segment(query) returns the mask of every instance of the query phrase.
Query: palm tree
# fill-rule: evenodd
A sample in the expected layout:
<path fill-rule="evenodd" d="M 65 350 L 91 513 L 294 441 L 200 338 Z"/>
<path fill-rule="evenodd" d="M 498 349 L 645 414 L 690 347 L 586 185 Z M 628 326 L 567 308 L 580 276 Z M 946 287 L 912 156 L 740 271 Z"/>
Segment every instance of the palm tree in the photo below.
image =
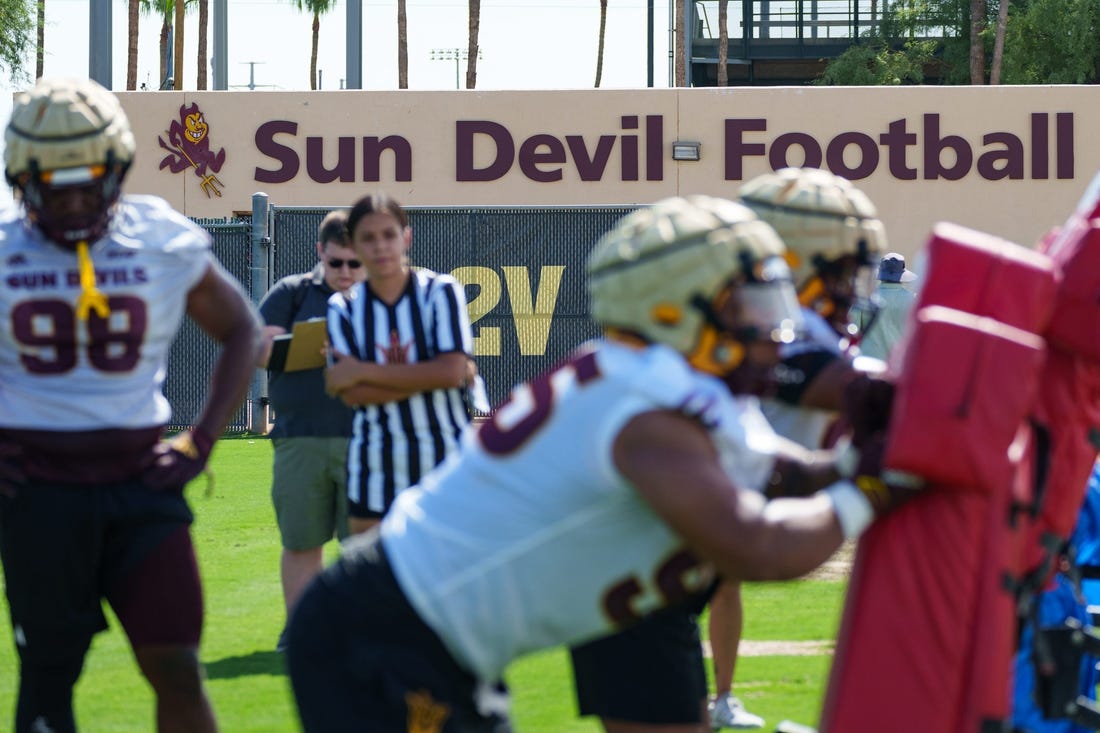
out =
<path fill-rule="evenodd" d="M 477 61 L 480 54 L 479 47 L 480 0 L 469 0 L 468 7 L 468 36 L 469 34 L 466 80 L 466 89 L 476 89 Z"/>
<path fill-rule="evenodd" d="M 602 68 L 604 56 L 606 23 L 608 2 L 605 0 L 600 0 L 600 18 L 598 42 L 597 61 L 595 81 L 595 87 L 599 89 L 602 77 Z"/>
<path fill-rule="evenodd" d="M 319 40 L 320 16 L 332 10 L 335 5 L 336 0 L 292 0 L 295 7 L 300 11 L 311 13 L 313 17 L 312 28 L 310 71 L 310 90 L 317 90 L 317 60 Z"/>
<path fill-rule="evenodd" d="M 675 57 L 674 86 L 679 87 L 685 86 L 686 80 L 686 40 L 684 24 L 685 20 L 684 15 L 685 9 L 683 0 L 675 0 L 675 40 L 676 52 Z"/>
<path fill-rule="evenodd" d="M 174 15 L 175 19 L 174 32 L 174 87 L 177 91 L 183 89 L 183 62 L 184 40 L 184 16 L 185 4 L 183 0 L 177 0 L 174 4 Z"/>
<path fill-rule="evenodd" d="M 199 17 L 198 22 L 197 69 L 196 89 L 204 91 L 207 87 L 207 78 L 208 56 L 207 49 L 209 4 L 208 0 L 198 0 Z"/>
<path fill-rule="evenodd" d="M 398 81 L 399 89 L 408 89 L 408 83 L 407 19 L 406 10 L 406 0 L 398 0 L 397 5 L 398 11 L 397 15 L 398 29 L 398 73 L 399 77 Z"/>
<path fill-rule="evenodd" d="M 161 14 L 161 74 L 160 83 L 157 84 L 157 89 L 164 89 L 168 79 L 168 34 L 172 32 L 172 0 L 156 0 L 156 11 Z"/>
<path fill-rule="evenodd" d="M 44 46 L 45 4 L 45 0 L 38 0 L 37 4 L 37 27 L 36 50 L 36 68 L 35 79 L 37 80 L 43 76 L 44 57 Z"/>
<path fill-rule="evenodd" d="M 137 89 L 138 44 L 139 34 L 139 17 L 141 6 L 141 0 L 128 0 L 128 40 L 127 63 L 127 74 L 126 89 L 131 91 Z"/>
<path fill-rule="evenodd" d="M 728 86 L 728 70 L 727 66 L 728 56 L 728 30 L 727 26 L 728 8 L 728 0 L 719 0 L 718 11 L 719 34 L 718 55 L 717 86 L 722 87 Z"/>

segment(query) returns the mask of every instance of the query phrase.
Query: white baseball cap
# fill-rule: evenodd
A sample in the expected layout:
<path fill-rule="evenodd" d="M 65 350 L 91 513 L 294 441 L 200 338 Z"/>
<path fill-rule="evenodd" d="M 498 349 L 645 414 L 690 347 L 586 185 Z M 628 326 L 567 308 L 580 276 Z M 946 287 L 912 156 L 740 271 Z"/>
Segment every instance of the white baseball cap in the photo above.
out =
<path fill-rule="evenodd" d="M 906 268 L 906 262 L 904 256 L 898 253 L 892 252 L 885 255 L 880 262 L 878 273 L 878 280 L 885 282 L 905 283 L 914 281 L 918 278 L 915 273 Z"/>

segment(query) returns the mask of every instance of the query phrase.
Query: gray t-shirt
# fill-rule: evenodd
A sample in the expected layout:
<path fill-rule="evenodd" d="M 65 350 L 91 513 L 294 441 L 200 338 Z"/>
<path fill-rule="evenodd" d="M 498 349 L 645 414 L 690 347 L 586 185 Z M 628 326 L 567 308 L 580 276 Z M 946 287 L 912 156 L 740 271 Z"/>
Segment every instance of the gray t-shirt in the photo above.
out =
<path fill-rule="evenodd" d="M 294 437 L 351 437 L 353 411 L 339 400 L 328 396 L 324 390 L 323 370 L 319 368 L 292 372 L 269 372 L 269 395 L 275 414 L 275 424 L 270 434 L 271 438 Z M 266 325 L 281 326 L 289 332 L 295 322 L 319 317 L 324 318 L 327 312 L 327 301 L 335 292 L 324 281 L 322 268 L 319 264 L 312 272 L 288 276 L 278 281 L 264 297 L 259 306 L 259 312 Z"/>

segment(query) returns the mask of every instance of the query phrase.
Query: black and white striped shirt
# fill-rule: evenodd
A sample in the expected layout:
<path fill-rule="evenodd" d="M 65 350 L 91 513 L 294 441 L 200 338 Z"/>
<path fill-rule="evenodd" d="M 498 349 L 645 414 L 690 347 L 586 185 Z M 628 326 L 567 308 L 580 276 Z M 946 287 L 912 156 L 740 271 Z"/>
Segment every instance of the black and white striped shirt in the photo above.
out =
<path fill-rule="evenodd" d="M 329 300 L 328 333 L 333 347 L 362 361 L 378 363 L 413 363 L 427 361 L 442 353 L 459 352 L 473 356 L 473 338 L 462 285 L 452 277 L 423 269 L 411 271 L 406 289 L 392 306 L 374 295 L 367 281 L 356 285 L 344 295 L 338 293 Z M 429 390 L 392 403 L 360 405 L 355 411 L 353 435 L 348 456 L 348 498 L 353 502 L 365 506 L 373 513 L 384 514 L 398 492 L 418 482 L 422 476 L 458 449 L 460 435 L 470 421 L 465 387 Z"/>

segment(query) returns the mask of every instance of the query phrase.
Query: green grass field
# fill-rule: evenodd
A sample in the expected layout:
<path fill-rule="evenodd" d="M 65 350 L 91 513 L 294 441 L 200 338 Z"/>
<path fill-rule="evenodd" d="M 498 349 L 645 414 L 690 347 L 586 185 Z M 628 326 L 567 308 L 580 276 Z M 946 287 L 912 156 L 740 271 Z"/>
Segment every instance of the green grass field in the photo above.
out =
<path fill-rule="evenodd" d="M 263 437 L 221 440 L 211 461 L 216 480 L 209 496 L 201 477 L 187 489 L 196 518 L 193 534 L 205 586 L 206 622 L 201 655 L 206 668 L 209 690 L 222 730 L 230 733 L 299 731 L 282 659 L 273 649 L 284 620 L 278 572 L 280 548 L 269 496 L 271 444 Z M 113 617 L 111 630 L 95 638 L 74 697 L 78 724 L 82 731 L 139 732 L 153 730 L 152 696 L 134 666 L 128 646 Z M 832 640 L 845 590 L 843 582 L 806 580 L 792 583 L 747 585 L 745 591 L 745 640 Z M 784 718 L 815 724 L 831 659 L 828 655 L 809 656 L 749 656 L 739 659 L 735 691 L 752 711 L 765 716 L 770 727 Z M 594 733 L 601 729 L 595 721 L 577 718 L 567 652 L 556 648 L 514 663 L 507 675 L 513 693 L 516 728 L 523 733 Z M 0 649 L 0 731 L 11 729 L 17 680 L 17 666 L 5 601 Z M 334 557 L 338 548 L 332 543 L 329 556 Z"/>

